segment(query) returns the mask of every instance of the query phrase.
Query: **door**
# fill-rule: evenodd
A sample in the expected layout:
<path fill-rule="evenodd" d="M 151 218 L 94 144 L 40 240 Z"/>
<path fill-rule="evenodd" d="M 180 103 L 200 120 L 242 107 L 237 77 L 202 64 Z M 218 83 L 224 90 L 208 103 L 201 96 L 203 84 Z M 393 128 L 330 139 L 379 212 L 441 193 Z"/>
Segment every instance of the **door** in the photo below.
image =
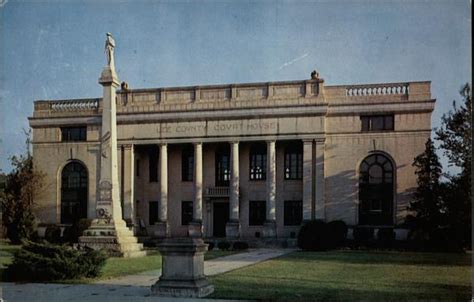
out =
<path fill-rule="evenodd" d="M 227 236 L 225 231 L 226 225 L 229 220 L 229 203 L 227 202 L 217 202 L 213 203 L 213 236 L 216 237 L 223 237 Z"/>

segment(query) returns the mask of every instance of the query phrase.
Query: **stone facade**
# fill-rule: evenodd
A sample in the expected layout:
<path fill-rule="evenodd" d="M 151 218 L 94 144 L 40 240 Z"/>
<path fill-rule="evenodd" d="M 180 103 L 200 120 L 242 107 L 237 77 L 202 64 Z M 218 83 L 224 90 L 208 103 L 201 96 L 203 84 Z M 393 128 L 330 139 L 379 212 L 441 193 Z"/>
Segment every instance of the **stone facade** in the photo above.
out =
<path fill-rule="evenodd" d="M 352 226 L 360 224 L 360 165 L 370 154 L 379 154 L 388 159 L 393 166 L 393 195 L 390 200 L 391 219 L 382 225 L 400 225 L 407 213 L 407 206 L 416 185 L 416 178 L 412 164 L 414 157 L 424 151 L 424 145 L 431 132 L 431 116 L 435 102 L 430 93 L 430 82 L 417 82 L 338 86 L 326 86 L 322 79 L 280 82 L 148 89 L 117 90 L 117 129 L 120 195 L 122 203 L 123 218 L 135 226 L 135 233 L 151 236 L 187 236 L 190 227 L 182 224 L 183 213 L 182 202 L 189 201 L 192 205 L 192 233 L 201 232 L 206 238 L 215 236 L 215 223 L 222 227 L 222 219 L 227 220 L 226 230 L 228 237 L 250 239 L 261 237 L 293 238 L 300 225 L 285 225 L 285 201 L 301 201 L 301 221 L 310 219 L 341 220 Z M 80 162 L 87 170 L 87 216 L 95 219 L 100 165 L 99 141 L 101 134 L 102 99 L 78 99 L 72 100 L 36 101 L 33 116 L 29 119 L 33 132 L 33 153 L 36 167 L 46 174 L 46 184 L 37 201 L 37 216 L 43 224 L 61 224 L 62 196 L 62 170 L 70 162 Z M 265 180 L 250 180 L 251 149 L 259 143 L 266 153 Z M 216 185 L 216 154 L 223 149 L 228 150 L 228 186 Z M 296 162 L 302 172 L 292 179 L 286 179 L 286 152 L 291 147 L 295 147 L 301 155 L 301 162 Z M 362 117 L 393 116 L 392 129 L 363 129 Z M 250 201 L 265 201 L 265 222 L 249 226 Z M 193 181 L 182 181 L 182 150 L 192 150 L 194 157 L 192 165 Z M 87 133 L 85 139 L 65 142 L 63 128 L 85 127 Z M 222 209 L 228 209 L 228 217 L 221 218 Z M 156 173 L 156 180 L 150 181 L 150 173 Z M 156 171 L 150 172 L 150 166 L 156 167 Z"/>

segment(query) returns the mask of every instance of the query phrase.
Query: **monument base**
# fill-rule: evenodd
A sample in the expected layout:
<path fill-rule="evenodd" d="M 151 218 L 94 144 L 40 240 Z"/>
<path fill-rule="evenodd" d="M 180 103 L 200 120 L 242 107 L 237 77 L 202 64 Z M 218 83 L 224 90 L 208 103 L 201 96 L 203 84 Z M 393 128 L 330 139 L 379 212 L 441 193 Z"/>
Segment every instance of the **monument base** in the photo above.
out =
<path fill-rule="evenodd" d="M 276 238 L 276 222 L 274 221 L 265 221 L 263 227 L 263 237 L 266 238 Z"/>
<path fill-rule="evenodd" d="M 143 244 L 138 243 L 138 239 L 134 236 L 132 231 L 126 227 L 125 221 L 115 221 L 103 219 L 94 219 L 90 227 L 84 231 L 83 236 L 79 237 L 77 247 L 87 247 L 96 250 L 105 250 L 110 256 L 119 257 L 137 257 L 146 256 L 146 251 L 143 250 Z"/>
<path fill-rule="evenodd" d="M 228 221 L 226 225 L 226 237 L 229 238 L 239 238 L 240 232 L 240 223 L 237 221 Z"/>
<path fill-rule="evenodd" d="M 162 256 L 162 274 L 158 281 L 151 287 L 152 294 L 159 296 L 184 297 L 201 298 L 213 293 L 214 288 L 208 281 L 204 273 L 204 254 L 207 250 L 208 245 L 204 243 L 201 238 L 166 238 L 157 246 Z"/>
<path fill-rule="evenodd" d="M 202 223 L 199 221 L 193 221 L 189 223 L 188 228 L 188 233 L 189 237 L 196 238 L 201 238 L 203 234 L 202 229 Z"/>
<path fill-rule="evenodd" d="M 168 230 L 169 232 L 168 223 L 166 222 L 156 222 L 156 223 L 149 227 L 151 229 L 152 237 L 162 239 L 160 238 L 165 238 L 169 237 L 169 235 Z"/>

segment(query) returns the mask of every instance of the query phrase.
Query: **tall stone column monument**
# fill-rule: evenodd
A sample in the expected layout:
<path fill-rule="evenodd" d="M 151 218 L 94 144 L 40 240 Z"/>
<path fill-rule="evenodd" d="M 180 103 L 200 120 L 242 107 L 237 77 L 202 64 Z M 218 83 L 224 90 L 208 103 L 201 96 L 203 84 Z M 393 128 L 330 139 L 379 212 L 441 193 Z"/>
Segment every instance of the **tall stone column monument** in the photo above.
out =
<path fill-rule="evenodd" d="M 102 123 L 100 139 L 100 171 L 99 180 L 97 185 L 96 216 L 93 220 L 90 228 L 85 231 L 79 239 L 79 246 L 85 246 L 97 249 L 105 249 L 110 255 L 129 257 L 145 255 L 142 244 L 138 243 L 131 230 L 127 228 L 122 216 L 118 175 L 117 136 L 116 111 L 116 90 L 119 85 L 119 81 L 115 71 L 114 60 L 114 54 L 115 42 L 110 33 L 107 33 L 105 48 L 107 59 L 107 65 L 105 66 L 99 79 L 99 83 L 103 86 L 102 115 Z"/>

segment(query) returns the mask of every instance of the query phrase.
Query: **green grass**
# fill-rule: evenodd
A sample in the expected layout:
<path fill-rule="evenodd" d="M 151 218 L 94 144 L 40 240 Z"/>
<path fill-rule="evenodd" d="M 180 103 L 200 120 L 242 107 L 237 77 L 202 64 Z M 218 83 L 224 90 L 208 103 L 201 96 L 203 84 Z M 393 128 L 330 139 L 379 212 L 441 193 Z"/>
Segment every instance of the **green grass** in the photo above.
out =
<path fill-rule="evenodd" d="M 1 242 L 0 243 L 0 270 L 5 268 L 6 266 L 12 262 L 13 254 L 15 251 L 21 248 L 21 245 L 12 245 L 3 241 Z"/>
<path fill-rule="evenodd" d="M 269 301 L 312 301 L 316 300 L 345 301 L 349 300 L 382 301 L 443 300 L 469 300 L 471 293 L 470 281 L 471 261 L 469 254 L 391 252 L 343 251 L 332 252 L 296 252 L 255 265 L 210 278 L 215 287 L 215 292 L 211 298 L 262 299 Z"/>

